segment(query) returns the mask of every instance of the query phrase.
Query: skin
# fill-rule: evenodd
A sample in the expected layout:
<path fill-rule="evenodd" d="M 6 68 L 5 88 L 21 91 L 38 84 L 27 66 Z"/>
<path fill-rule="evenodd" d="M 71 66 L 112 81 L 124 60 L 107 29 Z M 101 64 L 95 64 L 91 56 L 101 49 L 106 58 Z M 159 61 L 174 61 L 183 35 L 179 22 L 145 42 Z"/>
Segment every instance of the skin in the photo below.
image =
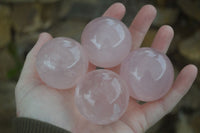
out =
<path fill-rule="evenodd" d="M 178 75 L 172 86 L 171 90 L 162 98 L 156 101 L 152 102 L 146 103 L 142 105 L 137 104 L 135 100 L 131 98 L 128 108 L 126 112 L 120 120 L 109 125 L 101 126 L 92 124 L 84 119 L 79 113 L 76 109 L 74 102 L 74 89 L 64 90 L 57 90 L 46 86 L 39 78 L 36 71 L 35 66 L 36 56 L 39 50 L 43 44 L 52 39 L 51 35 L 47 33 L 41 33 L 37 42 L 30 52 L 28 54 L 22 72 L 15 90 L 16 94 L 17 114 L 18 117 L 26 117 L 31 118 L 52 124 L 75 133 L 143 133 L 157 122 L 164 116 L 171 111 L 186 93 L 187 93 L 196 77 L 197 73 L 197 67 L 193 65 L 188 65 L 183 68 Z M 150 26 L 156 15 L 156 9 L 151 5 L 146 5 L 140 9 L 129 28 L 133 38 L 133 46 L 132 50 L 139 48 Z M 151 47 L 160 51 L 166 53 L 174 34 L 173 29 L 167 25 L 163 25 L 158 31 L 155 37 Z M 103 15 L 119 19 L 122 19 L 125 13 L 125 7 L 120 3 L 116 3 L 111 5 Z M 120 65 L 116 67 L 111 69 L 112 70 L 118 73 Z M 94 70 L 96 67 L 90 64 L 88 71 Z"/>

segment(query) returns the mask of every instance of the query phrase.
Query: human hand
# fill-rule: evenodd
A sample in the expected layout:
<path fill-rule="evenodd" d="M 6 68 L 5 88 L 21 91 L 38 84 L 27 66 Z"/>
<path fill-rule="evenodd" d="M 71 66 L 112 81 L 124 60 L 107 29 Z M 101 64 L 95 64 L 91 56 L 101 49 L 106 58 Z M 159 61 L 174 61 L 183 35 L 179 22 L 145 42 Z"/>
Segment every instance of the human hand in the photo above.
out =
<path fill-rule="evenodd" d="M 184 67 L 179 74 L 176 79 L 171 89 L 166 96 L 156 101 L 143 104 L 143 105 L 138 104 L 135 100 L 131 98 L 129 105 L 127 110 L 121 119 L 109 125 L 101 126 L 93 124 L 83 118 L 79 113 L 76 108 L 74 104 L 74 89 L 66 90 L 59 90 L 48 87 L 42 82 L 38 76 L 35 66 L 36 56 L 39 50 L 43 44 L 52 39 L 51 35 L 47 33 L 42 33 L 39 38 L 36 44 L 33 48 L 28 54 L 19 80 L 15 90 L 16 91 L 16 95 L 17 113 L 18 117 L 24 117 L 31 118 L 52 124 L 75 133 L 142 133 L 144 132 L 158 121 L 165 115 L 171 111 L 174 107 L 187 92 L 190 88 L 197 75 L 197 68 L 193 65 L 189 65 Z M 133 50 L 139 47 L 144 39 L 145 35 L 149 28 L 156 15 L 156 9 L 150 5 L 146 5 L 140 10 L 129 28 L 132 35 L 133 41 Z M 166 53 L 171 41 L 173 37 L 173 29 L 169 26 L 162 26 L 158 31 L 157 35 L 156 35 L 151 47 L 161 52 Z M 119 3 L 114 3 L 102 16 L 107 16 L 115 18 L 120 19 L 124 16 L 125 12 L 125 7 Z M 90 71 L 95 69 L 95 66 L 90 65 L 89 70 Z M 118 73 L 118 67 L 111 69 Z"/>

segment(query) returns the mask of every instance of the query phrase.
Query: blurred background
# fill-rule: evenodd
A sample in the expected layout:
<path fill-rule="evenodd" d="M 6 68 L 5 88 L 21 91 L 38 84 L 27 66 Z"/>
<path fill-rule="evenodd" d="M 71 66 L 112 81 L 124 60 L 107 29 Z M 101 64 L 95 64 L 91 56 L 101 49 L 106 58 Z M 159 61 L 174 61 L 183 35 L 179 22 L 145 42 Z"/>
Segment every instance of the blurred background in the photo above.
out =
<path fill-rule="evenodd" d="M 51 33 L 54 37 L 61 36 L 70 37 L 79 41 L 81 33 L 85 25 L 92 19 L 99 16 L 114 2 L 121 2 L 127 7 L 127 13 L 123 20 L 128 25 L 129 25 L 139 9 L 146 4 L 152 4 L 157 8 L 158 14 L 142 45 L 148 47 L 151 43 L 158 29 L 161 25 L 168 24 L 174 28 L 175 32 L 175 36 L 171 46 L 168 52 L 168 55 L 174 64 L 176 75 L 184 65 L 192 63 L 195 64 L 199 67 L 200 63 L 200 0 L 0 0 L 0 132 L 9 133 L 11 132 L 11 122 L 15 115 L 15 105 L 14 90 L 27 53 L 33 46 L 37 40 L 39 33 L 45 31 Z M 176 107 L 175 109 L 147 132 L 148 133 L 200 133 L 200 77 L 199 75 L 192 88 L 189 92 Z"/>

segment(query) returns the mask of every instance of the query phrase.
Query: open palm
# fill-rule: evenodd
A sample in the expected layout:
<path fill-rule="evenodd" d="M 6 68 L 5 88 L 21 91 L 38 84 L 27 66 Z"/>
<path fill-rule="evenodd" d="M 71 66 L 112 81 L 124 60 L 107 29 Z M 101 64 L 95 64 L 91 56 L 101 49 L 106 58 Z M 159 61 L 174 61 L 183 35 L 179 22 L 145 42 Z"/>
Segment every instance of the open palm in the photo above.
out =
<path fill-rule="evenodd" d="M 39 38 L 36 44 L 27 56 L 25 64 L 16 88 L 16 93 L 17 113 L 18 117 L 24 117 L 31 118 L 52 124 L 75 133 L 144 133 L 147 129 L 153 125 L 165 115 L 171 111 L 174 107 L 187 92 L 191 86 L 197 74 L 197 68 L 193 65 L 189 65 L 183 68 L 179 75 L 177 77 L 171 89 L 167 95 L 161 99 L 153 102 L 146 103 L 140 106 L 135 100 L 131 98 L 128 109 L 121 119 L 109 125 L 103 126 L 94 125 L 83 118 L 76 109 L 74 102 L 74 89 L 66 90 L 59 90 L 48 87 L 40 80 L 38 76 L 35 68 L 35 64 L 36 56 L 39 50 L 43 44 L 52 39 L 51 35 L 47 33 L 42 33 Z M 139 11 L 129 28 L 132 34 L 133 42 L 133 49 L 140 47 L 145 35 L 149 28 L 156 15 L 156 9 L 150 5 L 146 5 Z M 158 31 L 156 35 L 152 44 L 152 47 L 164 53 L 166 53 L 167 50 L 173 37 L 173 29 L 169 26 L 162 26 Z M 125 9 L 123 5 L 119 3 L 115 3 L 102 15 L 112 17 L 117 19 L 121 19 L 125 13 Z M 94 66 L 90 65 L 89 71 L 96 69 Z M 118 72 L 118 67 L 116 67 L 111 70 Z"/>

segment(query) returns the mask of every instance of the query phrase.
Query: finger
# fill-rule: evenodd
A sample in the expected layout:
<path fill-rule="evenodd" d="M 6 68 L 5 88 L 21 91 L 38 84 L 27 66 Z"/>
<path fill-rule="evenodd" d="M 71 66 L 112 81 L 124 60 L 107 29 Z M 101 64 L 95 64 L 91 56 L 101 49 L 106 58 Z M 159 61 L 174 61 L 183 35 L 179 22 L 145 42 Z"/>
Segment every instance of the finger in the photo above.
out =
<path fill-rule="evenodd" d="M 130 31 L 132 35 L 132 40 L 133 46 L 132 50 L 133 49 L 140 47 L 141 44 L 148 30 L 156 15 L 156 9 L 151 5 L 147 5 L 143 7 L 142 7 L 136 16 L 131 25 L 129 28 Z M 113 68 L 108 68 L 108 69 L 113 71 L 117 73 L 121 72 L 120 71 L 120 65 L 117 66 Z"/>
<path fill-rule="evenodd" d="M 22 99 L 34 86 L 34 84 L 38 85 L 36 84 L 40 81 L 34 76 L 37 76 L 35 68 L 35 64 L 36 56 L 38 52 L 42 45 L 46 43 L 48 41 L 52 39 L 51 35 L 50 35 L 47 33 L 41 33 L 37 42 L 30 52 L 28 54 L 25 61 L 24 66 L 19 79 L 18 83 L 17 83 L 15 91 L 18 92 L 24 92 L 22 93 L 18 93 L 18 97 L 16 97 L 16 101 L 19 101 L 16 103 L 20 103 L 20 100 L 18 99 Z M 27 87 L 22 87 L 25 86 Z"/>
<path fill-rule="evenodd" d="M 146 122 L 143 116 L 144 116 L 143 113 L 143 111 L 141 109 L 141 105 L 136 102 L 137 101 L 132 98 L 130 98 L 129 104 L 127 109 L 125 113 L 120 120 L 122 121 L 132 129 L 134 133 L 144 133 L 144 132 L 147 127 Z"/>
<path fill-rule="evenodd" d="M 156 12 L 157 12 L 154 6 L 150 5 L 146 5 L 142 7 L 134 19 L 129 29 L 132 35 L 133 48 L 131 49 L 134 49 L 139 48 L 142 43 L 143 40 L 147 32 L 153 21 L 156 16 Z"/>
<path fill-rule="evenodd" d="M 153 48 L 163 53 L 166 53 L 169 47 L 174 35 L 174 32 L 171 26 L 165 25 L 166 26 L 162 26 L 158 31 L 154 39 L 152 44 L 152 48 Z"/>
<path fill-rule="evenodd" d="M 43 44 L 44 44 L 48 41 L 52 39 L 52 36 L 48 33 L 44 32 L 40 34 L 39 37 L 39 38 L 35 45 L 31 50 L 28 55 L 33 56 L 35 59 L 35 57 L 39 51 Z"/>
<path fill-rule="evenodd" d="M 170 112 L 181 99 L 188 91 L 189 90 L 197 75 L 197 70 L 196 66 L 192 65 L 189 65 L 182 69 L 182 70 L 176 79 L 176 80 L 173 85 L 172 88 L 168 94 L 163 98 L 157 101 L 151 103 L 147 103 L 141 106 L 144 113 L 144 115 L 149 127 L 153 125 L 165 115 Z"/>
<path fill-rule="evenodd" d="M 25 79 L 29 79 L 34 76 L 35 76 L 35 62 L 37 54 L 42 46 L 43 45 L 47 42 L 52 39 L 52 36 L 50 34 L 46 33 L 41 33 L 38 40 L 35 45 L 28 54 L 26 58 L 23 70 L 21 74 L 21 78 Z"/>
<path fill-rule="evenodd" d="M 115 3 L 109 7 L 105 12 L 103 15 L 103 16 L 112 17 L 120 20 L 121 19 L 122 19 L 124 15 L 126 10 L 123 4 L 121 3 Z"/>

